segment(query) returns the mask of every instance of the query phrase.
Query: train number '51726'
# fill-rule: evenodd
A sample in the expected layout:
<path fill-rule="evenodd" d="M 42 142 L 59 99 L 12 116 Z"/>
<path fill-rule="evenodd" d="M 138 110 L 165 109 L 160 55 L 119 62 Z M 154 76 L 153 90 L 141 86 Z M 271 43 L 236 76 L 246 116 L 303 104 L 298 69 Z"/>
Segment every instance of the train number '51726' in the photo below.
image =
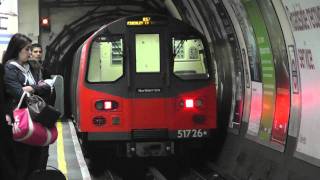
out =
<path fill-rule="evenodd" d="M 185 129 L 183 130 L 178 130 L 177 133 L 177 138 L 199 138 L 208 137 L 209 134 L 207 130 L 199 129 Z"/>

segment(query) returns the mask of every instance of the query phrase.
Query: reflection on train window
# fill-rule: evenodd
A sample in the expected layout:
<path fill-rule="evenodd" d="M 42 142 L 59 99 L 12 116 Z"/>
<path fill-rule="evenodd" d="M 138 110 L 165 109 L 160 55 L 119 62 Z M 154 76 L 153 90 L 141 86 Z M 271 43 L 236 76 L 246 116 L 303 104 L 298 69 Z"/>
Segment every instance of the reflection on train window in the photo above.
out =
<path fill-rule="evenodd" d="M 118 37 L 106 37 L 102 36 L 95 39 L 92 44 L 90 54 L 88 73 L 88 77 L 87 78 L 89 82 L 111 82 L 116 80 L 123 75 L 123 42 L 122 38 Z"/>
<path fill-rule="evenodd" d="M 184 47 L 182 47 L 182 45 L 183 41 L 179 41 L 178 40 L 174 41 L 174 49 L 175 49 L 177 50 L 175 56 L 176 60 L 177 59 L 183 60 L 185 58 L 184 53 Z"/>
<path fill-rule="evenodd" d="M 122 51 L 123 53 L 122 46 L 123 48 L 122 44 L 122 40 L 119 40 L 111 43 L 112 45 L 112 51 L 111 64 L 116 65 L 120 65 L 122 64 L 123 56 Z"/>
<path fill-rule="evenodd" d="M 190 37 L 176 37 L 172 38 L 173 51 L 174 67 L 174 71 L 173 73 L 178 77 L 185 80 L 198 79 L 208 79 L 209 77 L 207 64 L 207 60 L 205 56 L 204 46 L 201 39 L 194 38 Z"/>
<path fill-rule="evenodd" d="M 160 49 L 159 34 L 136 34 L 135 38 L 136 42 L 136 72 L 139 73 L 156 73 L 160 72 Z"/>

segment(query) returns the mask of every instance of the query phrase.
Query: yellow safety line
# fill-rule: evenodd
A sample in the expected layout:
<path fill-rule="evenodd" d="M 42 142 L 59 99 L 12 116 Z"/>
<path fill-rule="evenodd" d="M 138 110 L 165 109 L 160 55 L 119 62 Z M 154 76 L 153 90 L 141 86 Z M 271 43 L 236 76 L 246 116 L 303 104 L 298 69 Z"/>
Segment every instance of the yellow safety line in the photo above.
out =
<path fill-rule="evenodd" d="M 62 172 L 66 177 L 68 180 L 67 175 L 67 167 L 65 159 L 64 150 L 63 135 L 63 131 L 62 122 L 57 122 L 58 137 L 57 140 L 57 155 L 58 165 L 58 169 L 62 171 Z"/>

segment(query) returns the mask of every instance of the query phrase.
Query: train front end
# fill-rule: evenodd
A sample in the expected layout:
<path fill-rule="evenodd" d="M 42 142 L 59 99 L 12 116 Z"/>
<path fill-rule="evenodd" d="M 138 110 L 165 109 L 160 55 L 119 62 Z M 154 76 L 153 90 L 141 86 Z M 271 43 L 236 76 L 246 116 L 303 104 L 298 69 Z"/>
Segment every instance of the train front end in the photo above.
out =
<path fill-rule="evenodd" d="M 160 16 L 133 16 L 123 18 L 104 26 L 92 35 L 80 48 L 75 56 L 74 62 L 78 65 L 78 72 L 72 74 L 77 78 L 77 83 L 74 88 L 74 110 L 75 122 L 82 141 L 90 147 L 96 146 L 115 149 L 119 153 L 129 156 L 166 156 L 175 153 L 177 147 L 183 144 L 200 144 L 207 141 L 217 127 L 216 122 L 216 90 L 213 78 L 210 58 L 206 40 L 197 30 L 182 22 L 171 18 Z"/>

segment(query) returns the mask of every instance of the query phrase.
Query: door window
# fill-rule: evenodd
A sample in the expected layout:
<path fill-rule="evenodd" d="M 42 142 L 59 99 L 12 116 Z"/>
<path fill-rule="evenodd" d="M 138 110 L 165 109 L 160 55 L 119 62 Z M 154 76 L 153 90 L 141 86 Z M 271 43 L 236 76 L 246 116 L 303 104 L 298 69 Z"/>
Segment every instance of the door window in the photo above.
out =
<path fill-rule="evenodd" d="M 160 39 L 159 34 L 137 34 L 135 35 L 136 43 L 136 72 L 139 73 L 159 73 L 160 71 L 160 42 L 159 44 Z"/>

